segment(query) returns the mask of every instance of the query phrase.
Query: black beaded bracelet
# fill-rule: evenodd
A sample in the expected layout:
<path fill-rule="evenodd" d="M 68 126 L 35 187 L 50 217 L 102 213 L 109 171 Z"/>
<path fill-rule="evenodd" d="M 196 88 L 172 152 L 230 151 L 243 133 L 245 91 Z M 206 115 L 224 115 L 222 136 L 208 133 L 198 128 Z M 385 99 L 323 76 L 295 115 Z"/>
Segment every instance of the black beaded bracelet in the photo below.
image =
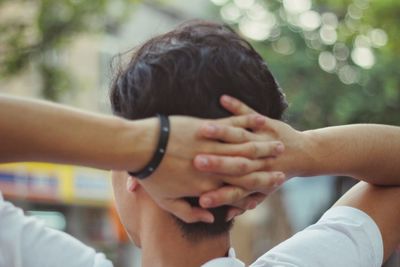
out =
<path fill-rule="evenodd" d="M 166 150 L 168 142 L 170 130 L 170 124 L 168 116 L 163 115 L 161 114 L 157 114 L 158 117 L 160 121 L 160 134 L 158 143 L 157 148 L 150 162 L 141 170 L 137 172 L 128 172 L 130 175 L 140 179 L 144 179 L 149 176 L 154 172 L 161 162 L 166 152 Z"/>

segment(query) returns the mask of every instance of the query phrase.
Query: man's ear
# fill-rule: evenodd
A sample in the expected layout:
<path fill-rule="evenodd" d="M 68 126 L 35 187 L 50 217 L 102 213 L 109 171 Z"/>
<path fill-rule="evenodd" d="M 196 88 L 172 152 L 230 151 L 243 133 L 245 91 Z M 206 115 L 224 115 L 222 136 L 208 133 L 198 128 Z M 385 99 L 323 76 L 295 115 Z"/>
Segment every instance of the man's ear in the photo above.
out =
<path fill-rule="evenodd" d="M 131 176 L 130 175 L 127 179 L 126 190 L 127 188 L 128 192 L 133 192 L 137 190 L 140 184 L 139 183 L 136 178 L 135 178 Z"/>

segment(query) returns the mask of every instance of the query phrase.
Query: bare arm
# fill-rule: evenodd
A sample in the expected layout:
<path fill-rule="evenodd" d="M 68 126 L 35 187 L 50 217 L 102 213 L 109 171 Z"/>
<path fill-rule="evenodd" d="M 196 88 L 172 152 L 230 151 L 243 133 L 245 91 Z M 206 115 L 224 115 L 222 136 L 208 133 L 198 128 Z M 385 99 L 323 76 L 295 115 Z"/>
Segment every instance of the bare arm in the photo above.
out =
<path fill-rule="evenodd" d="M 43 101 L 30 100 L 1 96 L 0 101 L 0 162 L 31 161 L 37 161 L 58 162 L 83 165 L 106 169 L 128 169 L 137 170 L 146 163 L 155 144 L 157 125 L 157 120 L 142 121 L 134 123 L 115 117 L 95 114 Z"/>
<path fill-rule="evenodd" d="M 344 175 L 349 176 L 375 184 L 386 185 L 400 185 L 400 166 L 399 162 L 400 150 L 400 127 L 384 125 L 364 124 L 352 125 L 331 127 L 303 132 L 304 137 L 309 145 L 302 148 L 304 153 L 308 153 L 311 159 L 310 163 L 305 171 L 304 175 L 317 175 L 321 174 Z"/>
<path fill-rule="evenodd" d="M 376 185 L 400 185 L 400 179 L 398 175 L 400 168 L 399 160 L 400 154 L 400 127 L 384 125 L 363 124 L 332 127 L 302 132 L 296 130 L 281 121 L 266 118 L 266 122 L 263 126 L 257 129 L 256 133 L 261 135 L 270 140 L 281 140 L 285 146 L 285 152 L 278 157 L 270 157 L 265 159 L 266 165 L 265 171 L 282 171 L 286 174 L 286 178 L 301 176 L 307 177 L 321 175 L 341 175 L 350 176 Z M 204 194 L 200 199 L 203 207 L 212 207 L 227 204 L 249 193 L 248 188 L 234 188 L 230 190 L 218 190 Z M 227 96 L 222 96 L 221 103 L 224 107 L 235 115 L 255 114 L 256 112 L 238 100 Z M 200 169 L 212 172 L 216 169 L 224 169 L 220 158 L 213 156 L 209 156 L 210 162 L 206 169 L 196 166 Z M 256 201 L 251 207 L 255 207 L 260 201 Z M 205 199 L 211 204 L 206 206 Z"/>
<path fill-rule="evenodd" d="M 134 121 L 130 121 L 115 117 L 95 114 L 43 101 L 21 99 L 12 97 L 0 96 L 0 162 L 33 161 L 42 161 L 74 164 L 106 169 L 137 171 L 146 165 L 153 153 L 158 137 L 159 123 L 156 118 Z M 184 196 L 197 196 L 206 191 L 218 188 L 230 177 L 243 177 L 236 182 L 251 184 L 261 176 L 266 181 L 273 181 L 277 177 L 261 170 L 265 167 L 264 160 L 258 159 L 268 155 L 275 155 L 280 151 L 274 150 L 278 142 L 267 142 L 255 134 L 250 134 L 243 129 L 256 127 L 260 122 L 253 116 L 239 116 L 221 120 L 208 121 L 180 116 L 172 116 L 170 138 L 165 157 L 156 172 L 142 182 L 146 189 L 160 206 L 186 221 L 211 220 L 210 213 L 205 210 L 196 209 L 179 199 Z M 195 156 L 202 153 L 224 155 L 228 157 L 223 161 L 225 168 L 214 172 L 200 172 L 193 167 L 192 161 Z M 211 123 L 224 133 L 216 142 L 214 138 L 207 138 Z M 170 173 L 172 179 L 163 179 L 164 173 Z M 256 176 L 252 175 L 254 171 L 259 171 Z M 233 180 L 230 185 L 236 185 Z M 266 188 L 269 183 L 264 183 Z"/>
<path fill-rule="evenodd" d="M 269 135 L 271 139 L 282 140 L 286 148 L 285 154 L 278 158 L 270 160 L 269 168 L 284 171 L 288 177 L 299 176 L 334 175 L 341 175 L 350 176 L 370 183 L 382 185 L 400 185 L 400 179 L 398 175 L 400 168 L 399 160 L 400 154 L 400 127 L 386 125 L 366 124 L 359 124 L 331 127 L 301 132 L 280 121 L 268 119 L 267 124 L 257 133 Z M 235 99 L 222 102 L 225 107 L 236 115 L 255 113 L 252 109 Z"/>

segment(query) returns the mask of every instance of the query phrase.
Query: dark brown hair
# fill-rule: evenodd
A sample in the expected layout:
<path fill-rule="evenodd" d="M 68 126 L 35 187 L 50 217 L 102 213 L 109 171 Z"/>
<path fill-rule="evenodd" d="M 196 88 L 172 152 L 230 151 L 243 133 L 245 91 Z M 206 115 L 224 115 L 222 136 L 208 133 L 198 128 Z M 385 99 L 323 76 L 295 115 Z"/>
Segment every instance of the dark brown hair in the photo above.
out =
<path fill-rule="evenodd" d="M 281 119 L 282 114 L 287 106 L 284 96 L 265 62 L 249 43 L 228 27 L 217 23 L 202 21 L 190 21 L 165 34 L 152 38 L 136 50 L 127 66 L 119 71 L 112 85 L 110 98 L 114 114 L 129 119 L 140 119 L 154 116 L 158 113 L 169 115 L 183 115 L 204 118 L 217 118 L 226 117 L 231 115 L 219 105 L 220 95 L 227 94 L 239 99 L 260 113 L 275 119 Z M 200 223 L 188 224 L 176 219 L 184 234 L 193 240 L 204 237 L 215 236 L 226 232 L 231 228 L 231 223 L 225 221 L 227 206 L 211 210 L 214 214 L 216 219 L 213 224 Z M 186 199 L 193 205 L 197 205 L 197 198 Z"/>

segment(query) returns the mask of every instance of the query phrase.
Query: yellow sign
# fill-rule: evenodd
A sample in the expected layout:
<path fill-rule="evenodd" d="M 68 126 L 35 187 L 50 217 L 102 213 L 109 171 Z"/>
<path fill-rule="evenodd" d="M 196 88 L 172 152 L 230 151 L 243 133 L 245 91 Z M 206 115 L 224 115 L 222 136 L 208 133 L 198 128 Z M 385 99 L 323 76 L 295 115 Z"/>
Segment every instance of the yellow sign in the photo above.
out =
<path fill-rule="evenodd" d="M 0 164 L 0 189 L 4 195 L 17 198 L 26 198 L 34 200 L 57 202 L 68 204 L 97 205 L 108 205 L 112 199 L 111 188 L 111 181 L 107 172 L 88 168 L 54 164 L 44 163 L 14 163 L 10 164 Z"/>

